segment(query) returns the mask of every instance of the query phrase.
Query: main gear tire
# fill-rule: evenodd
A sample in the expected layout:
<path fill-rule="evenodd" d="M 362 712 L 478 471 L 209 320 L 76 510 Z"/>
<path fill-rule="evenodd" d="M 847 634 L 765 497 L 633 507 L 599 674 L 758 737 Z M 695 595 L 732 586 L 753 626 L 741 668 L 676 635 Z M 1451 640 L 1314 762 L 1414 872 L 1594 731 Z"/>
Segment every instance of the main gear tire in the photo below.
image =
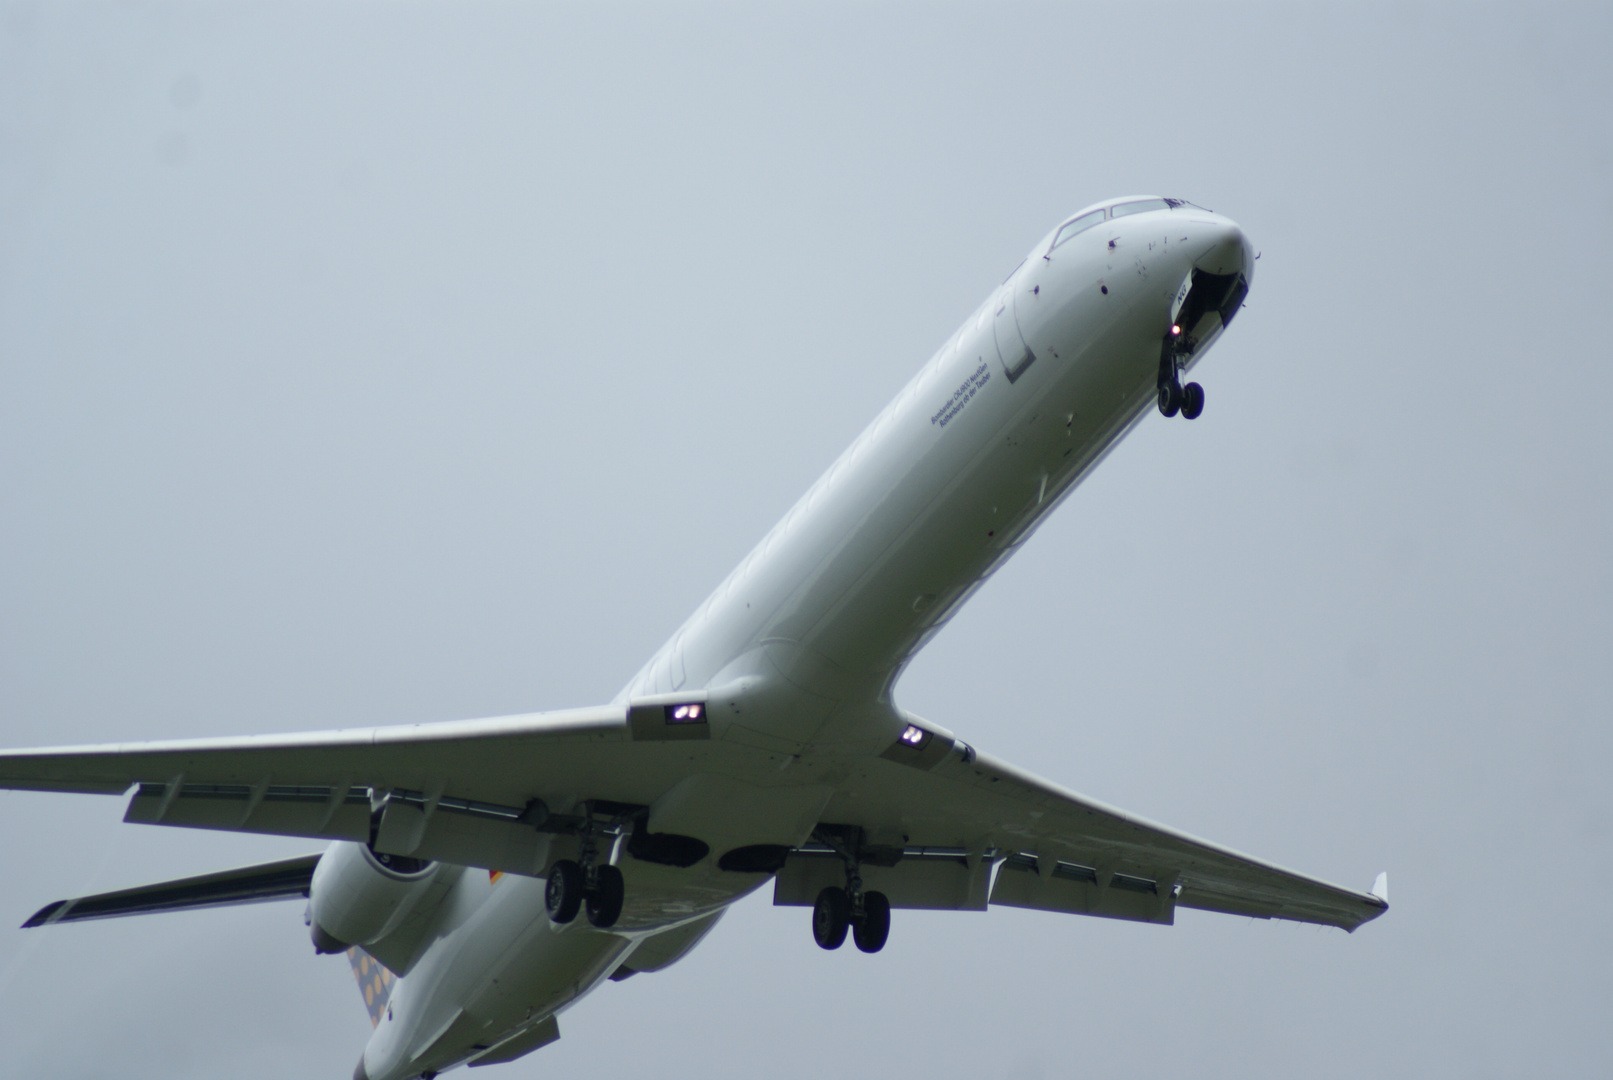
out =
<path fill-rule="evenodd" d="M 563 925 L 574 921 L 583 903 L 585 891 L 585 879 L 582 867 L 574 860 L 564 859 L 556 862 L 550 871 L 545 890 L 546 907 L 550 918 L 554 923 Z"/>
<path fill-rule="evenodd" d="M 890 926 L 890 905 L 886 895 L 876 890 L 863 893 L 863 915 L 853 923 L 853 936 L 857 948 L 865 953 L 877 953 L 883 948 L 888 938 Z"/>
<path fill-rule="evenodd" d="M 596 868 L 596 888 L 589 891 L 586 898 L 586 909 L 588 921 L 596 928 L 606 929 L 614 925 L 619 918 L 622 910 L 625 892 L 625 885 L 621 870 L 612 864 Z"/>
<path fill-rule="evenodd" d="M 820 891 L 814 904 L 812 923 L 814 938 L 820 947 L 827 950 L 837 949 L 844 943 L 850 922 L 851 908 L 850 899 L 844 888 L 829 886 Z"/>

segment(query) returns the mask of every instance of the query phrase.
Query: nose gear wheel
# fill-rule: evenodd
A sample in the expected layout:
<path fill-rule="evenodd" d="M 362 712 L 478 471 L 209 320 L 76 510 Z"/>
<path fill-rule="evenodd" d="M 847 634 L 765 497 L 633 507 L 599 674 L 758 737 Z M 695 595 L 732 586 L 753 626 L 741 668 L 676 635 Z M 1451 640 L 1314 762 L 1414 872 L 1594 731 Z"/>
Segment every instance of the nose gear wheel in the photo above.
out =
<path fill-rule="evenodd" d="M 1180 381 L 1180 327 L 1173 325 L 1172 332 L 1167 334 L 1161 346 L 1160 366 L 1157 385 L 1159 411 L 1166 417 L 1180 416 L 1189 420 L 1196 419 L 1203 411 L 1205 396 L 1202 386 L 1194 381 L 1183 385 Z"/>
<path fill-rule="evenodd" d="M 1181 415 L 1188 420 L 1196 419 L 1203 411 L 1205 396 L 1202 386 L 1195 382 L 1189 382 L 1182 389 Z"/>
<path fill-rule="evenodd" d="M 1179 383 L 1171 382 L 1160 386 L 1158 392 L 1158 406 L 1161 413 L 1167 417 L 1174 417 L 1180 412 L 1182 404 L 1183 390 Z"/>

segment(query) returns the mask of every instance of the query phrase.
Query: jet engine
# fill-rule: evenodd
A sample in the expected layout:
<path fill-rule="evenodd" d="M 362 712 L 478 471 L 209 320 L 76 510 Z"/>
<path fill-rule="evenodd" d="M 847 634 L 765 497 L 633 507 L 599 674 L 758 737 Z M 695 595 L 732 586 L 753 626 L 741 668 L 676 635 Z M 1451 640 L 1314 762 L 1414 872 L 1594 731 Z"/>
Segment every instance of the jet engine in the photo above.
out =
<path fill-rule="evenodd" d="M 354 945 L 371 945 L 399 928 L 430 892 L 441 868 L 437 863 L 373 852 L 366 844 L 340 840 L 329 847 L 316 866 L 309 888 L 309 920 L 311 937 L 318 953 L 341 952 Z"/>

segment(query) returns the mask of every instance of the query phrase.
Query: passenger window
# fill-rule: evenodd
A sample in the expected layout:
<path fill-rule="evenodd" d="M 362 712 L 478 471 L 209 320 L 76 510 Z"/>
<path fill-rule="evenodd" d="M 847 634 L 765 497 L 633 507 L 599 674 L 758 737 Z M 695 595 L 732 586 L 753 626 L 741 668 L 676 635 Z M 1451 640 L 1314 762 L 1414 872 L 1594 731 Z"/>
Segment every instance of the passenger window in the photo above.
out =
<path fill-rule="evenodd" d="M 1059 231 L 1052 246 L 1056 247 L 1077 234 L 1100 223 L 1104 220 L 1104 211 L 1100 209 L 1081 216 L 1065 224 Z"/>
<path fill-rule="evenodd" d="M 1116 205 L 1111 210 L 1111 216 L 1117 218 L 1128 215 L 1168 209 L 1169 205 L 1165 199 L 1150 199 Z"/>

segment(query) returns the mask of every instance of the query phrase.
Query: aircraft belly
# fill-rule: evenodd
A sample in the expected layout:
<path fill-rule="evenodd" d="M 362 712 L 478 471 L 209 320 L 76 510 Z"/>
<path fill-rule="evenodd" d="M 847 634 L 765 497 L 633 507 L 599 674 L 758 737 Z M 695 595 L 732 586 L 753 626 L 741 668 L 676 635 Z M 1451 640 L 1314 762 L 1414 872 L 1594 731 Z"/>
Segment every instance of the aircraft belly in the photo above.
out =
<path fill-rule="evenodd" d="M 461 902 L 478 906 L 429 947 L 408 977 L 397 981 L 386 1013 L 365 1052 L 365 1069 L 371 1080 L 415 1075 L 423 1069 L 445 1067 L 499 1041 L 515 1028 L 550 1015 L 586 992 L 614 970 L 614 961 L 632 945 L 627 937 L 591 929 L 583 919 L 562 928 L 552 925 L 543 906 L 543 880 L 504 874 L 489 891 L 484 874 L 481 886 L 466 887 Z"/>
<path fill-rule="evenodd" d="M 642 941 L 695 922 L 700 926 L 695 941 L 731 901 L 769 881 L 771 875 L 674 868 L 624 860 L 628 900 L 621 921 L 610 931 L 595 930 L 582 918 L 564 926 L 553 925 L 542 908 L 543 881 L 505 875 L 494 888 L 478 919 L 438 945 L 393 992 L 393 1014 L 383 1020 L 364 1058 L 371 1080 L 411 1076 L 423 1069 L 443 1069 L 464 1061 L 559 1012 L 605 981 Z"/>
<path fill-rule="evenodd" d="M 792 637 L 853 673 L 887 673 L 898 667 L 1012 551 L 1151 401 L 1157 358 L 1157 336 L 1120 318 L 1055 359 L 1028 368 L 1017 385 L 997 387 L 1005 404 L 1023 388 L 1032 391 L 1017 411 L 964 445 L 976 453 L 960 467 L 938 452 L 936 461 L 922 460 L 882 493 L 861 493 L 870 510 L 815 578 L 816 594 L 798 596 L 799 621 L 812 623 Z M 891 461 L 901 461 L 906 447 L 892 445 Z M 870 461 L 870 475 L 880 475 L 878 462 Z"/>
<path fill-rule="evenodd" d="M 692 685 L 707 685 L 737 658 L 767 641 L 818 659 L 816 677 L 790 681 L 833 699 L 870 680 L 888 680 L 1129 428 L 1145 413 L 1152 399 L 1161 330 L 1170 298 L 1159 290 L 1141 257 L 1112 273 L 1113 252 L 1102 251 L 1026 269 L 1016 276 L 1025 339 L 1038 357 L 1010 385 L 998 363 L 994 311 L 977 313 L 679 632 L 677 642 Z M 811 736 L 806 729 L 789 736 L 797 742 Z"/>
<path fill-rule="evenodd" d="M 689 868 L 670 867 L 625 857 L 620 863 L 626 890 L 622 913 L 615 928 L 623 932 L 659 930 L 669 925 L 718 911 L 769 881 L 768 874 L 738 873 L 719 869 L 715 864 L 723 852 L 714 847 L 712 856 Z"/>

